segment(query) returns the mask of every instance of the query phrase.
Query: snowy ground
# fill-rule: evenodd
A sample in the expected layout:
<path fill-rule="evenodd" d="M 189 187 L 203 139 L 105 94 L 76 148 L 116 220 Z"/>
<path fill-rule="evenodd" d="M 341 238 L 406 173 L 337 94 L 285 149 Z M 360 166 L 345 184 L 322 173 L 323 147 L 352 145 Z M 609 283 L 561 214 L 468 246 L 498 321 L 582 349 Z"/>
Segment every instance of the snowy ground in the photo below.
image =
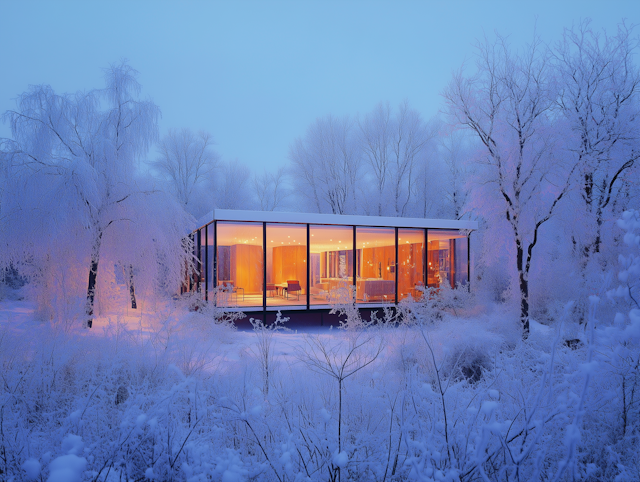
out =
<path fill-rule="evenodd" d="M 161 340 L 182 353 L 182 360 L 186 356 L 201 360 L 207 370 L 228 370 L 235 365 L 244 365 L 247 358 L 256 354 L 259 338 L 253 330 L 235 330 L 213 324 L 205 316 L 176 309 L 171 309 L 164 305 L 157 312 L 128 310 L 122 314 L 112 314 L 95 317 L 92 329 L 80 329 L 76 326 L 64 327 L 75 337 L 105 339 L 123 338 L 133 340 L 137 343 L 151 342 Z M 455 323 L 441 324 L 428 330 L 429 339 L 440 358 L 446 350 L 459 345 L 469 348 L 485 345 L 513 344 L 517 342 L 519 334 L 513 315 L 493 310 L 469 318 L 457 318 Z M 310 336 L 335 344 L 345 340 L 345 331 L 338 328 L 322 327 L 288 328 L 284 322 L 283 329 L 270 334 L 272 355 L 275 359 L 288 363 L 295 363 L 299 361 L 296 353 L 305 347 Z M 44 331 L 48 333 L 59 331 L 46 323 L 37 319 L 35 305 L 22 301 L 0 301 L 0 327 L 27 336 Z M 384 365 L 398 355 L 397 351 L 409 341 L 420 336 L 418 328 L 380 331 L 373 329 L 369 330 L 374 336 L 384 338 L 384 349 L 378 361 Z M 532 321 L 530 342 L 548 349 L 553 341 L 553 328 Z"/>
<path fill-rule="evenodd" d="M 420 326 L 356 330 L 240 331 L 212 323 L 206 315 L 166 305 L 154 312 L 113 314 L 96 318 L 90 331 L 72 324 L 61 327 L 37 320 L 34 306 L 21 301 L 1 301 L 0 306 L 0 362 L 3 368 L 0 407 L 0 480 L 82 481 L 87 480 L 278 480 L 517 480 L 535 480 L 538 475 L 599 480 L 633 480 L 639 469 L 632 454 L 637 447 L 637 404 L 629 404 L 629 386 L 638 382 L 637 369 L 601 346 L 608 363 L 594 364 L 584 329 L 575 331 L 584 344 L 574 351 L 563 345 L 558 323 L 550 327 L 533 322 L 529 341 L 522 343 L 516 315 L 500 307 L 478 307 L 470 317 L 445 315 L 445 319 Z M 620 400 L 627 400 L 625 423 L 621 426 Z"/>

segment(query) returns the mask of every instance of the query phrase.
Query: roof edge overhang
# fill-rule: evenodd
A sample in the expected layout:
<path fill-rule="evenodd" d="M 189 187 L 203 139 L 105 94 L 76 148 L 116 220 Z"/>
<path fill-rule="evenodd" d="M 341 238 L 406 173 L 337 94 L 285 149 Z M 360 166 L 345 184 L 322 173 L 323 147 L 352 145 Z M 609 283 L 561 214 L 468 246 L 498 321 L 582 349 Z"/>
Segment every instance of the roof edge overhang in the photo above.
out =
<path fill-rule="evenodd" d="M 216 209 L 198 220 L 198 226 L 201 227 L 213 221 L 266 222 L 300 224 L 347 225 L 386 227 L 473 230 L 478 230 L 478 221 L 415 218 L 354 215 L 320 214 L 312 213 L 238 210 Z"/>

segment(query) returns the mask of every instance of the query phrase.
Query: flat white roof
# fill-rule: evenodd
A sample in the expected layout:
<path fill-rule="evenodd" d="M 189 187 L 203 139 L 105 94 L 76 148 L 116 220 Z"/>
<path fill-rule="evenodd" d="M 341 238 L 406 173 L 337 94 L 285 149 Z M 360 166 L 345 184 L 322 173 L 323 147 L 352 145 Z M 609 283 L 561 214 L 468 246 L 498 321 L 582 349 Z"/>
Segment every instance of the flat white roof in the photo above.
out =
<path fill-rule="evenodd" d="M 394 217 L 325 214 L 290 212 L 258 211 L 236 210 L 217 209 L 202 217 L 198 222 L 198 227 L 204 226 L 214 220 L 223 221 L 245 221 L 290 223 L 336 225 L 350 225 L 409 228 L 432 228 L 445 229 L 478 230 L 478 223 L 473 221 Z"/>

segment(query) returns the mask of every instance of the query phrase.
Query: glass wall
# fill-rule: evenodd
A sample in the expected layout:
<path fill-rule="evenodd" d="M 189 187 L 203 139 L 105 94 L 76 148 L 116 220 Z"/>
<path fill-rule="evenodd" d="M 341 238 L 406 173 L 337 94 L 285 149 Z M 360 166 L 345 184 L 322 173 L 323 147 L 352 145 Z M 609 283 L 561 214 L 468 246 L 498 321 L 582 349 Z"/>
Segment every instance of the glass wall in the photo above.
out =
<path fill-rule="evenodd" d="M 233 306 L 263 307 L 263 283 L 264 279 L 263 262 L 263 223 L 249 222 L 217 222 L 217 287 L 225 287 L 217 300 L 218 304 L 227 304 Z"/>
<path fill-rule="evenodd" d="M 398 301 L 410 296 L 415 300 L 420 299 L 423 293 L 424 286 L 425 234 L 425 229 L 410 229 L 398 228 Z"/>
<path fill-rule="evenodd" d="M 348 287 L 353 285 L 353 228 L 349 226 L 337 226 L 311 225 L 309 238 L 310 242 L 310 305 L 328 305 L 349 294 Z"/>
<path fill-rule="evenodd" d="M 468 238 L 457 230 L 440 230 L 430 229 L 428 232 L 428 263 L 427 282 L 429 287 L 439 287 L 442 283 L 447 282 L 451 287 L 455 287 L 459 284 L 464 285 L 468 284 Z"/>
<path fill-rule="evenodd" d="M 357 270 L 356 291 L 356 298 L 358 303 L 381 302 L 395 303 L 395 275 L 396 270 L 395 247 L 395 228 L 387 228 L 356 227 Z"/>
<path fill-rule="evenodd" d="M 302 225 L 275 223 L 267 223 L 266 228 L 267 251 L 266 294 L 267 306 L 296 305 L 306 305 L 307 291 L 307 225 Z"/>
<path fill-rule="evenodd" d="M 198 256 L 199 262 L 198 290 L 201 294 L 203 300 L 205 297 L 206 265 L 206 246 L 207 240 L 206 231 L 206 227 L 200 228 L 200 234 L 199 241 L 200 243 Z"/>
<path fill-rule="evenodd" d="M 355 283 L 357 304 L 391 303 L 410 297 L 420 299 L 423 286 L 438 287 L 446 282 L 453 287 L 468 284 L 468 237 L 456 230 L 412 228 L 398 228 L 396 245 L 396 228 L 328 225 L 311 225 L 299 224 L 217 221 L 193 233 L 194 253 L 199 261 L 199 269 L 186 280 L 183 291 L 199 291 L 210 300 L 222 305 L 262 309 L 266 299 L 266 307 L 291 306 L 305 307 L 308 301 L 311 306 L 332 305 L 350 294 L 349 289 Z M 266 247 L 262 244 L 266 234 Z"/>
<path fill-rule="evenodd" d="M 215 227 L 214 223 L 210 223 L 212 224 L 207 225 L 207 244 L 206 251 L 207 255 L 206 259 L 207 269 L 206 267 L 207 290 L 207 294 L 212 293 L 215 287 L 214 278 L 214 252 L 215 240 L 214 236 L 215 232 Z"/>

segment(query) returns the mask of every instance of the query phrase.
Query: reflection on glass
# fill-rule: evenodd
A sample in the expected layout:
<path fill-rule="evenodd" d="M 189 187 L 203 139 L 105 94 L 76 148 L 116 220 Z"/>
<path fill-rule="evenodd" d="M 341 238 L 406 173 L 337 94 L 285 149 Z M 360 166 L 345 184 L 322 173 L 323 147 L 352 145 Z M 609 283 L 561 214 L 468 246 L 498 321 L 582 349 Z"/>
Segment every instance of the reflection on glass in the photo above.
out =
<path fill-rule="evenodd" d="M 398 229 L 398 301 L 410 296 L 414 299 L 420 299 L 423 293 L 424 285 L 424 240 L 425 233 L 424 229 Z"/>
<path fill-rule="evenodd" d="M 266 225 L 267 247 L 267 280 L 266 293 L 268 306 L 293 305 L 306 305 L 307 283 L 307 260 L 306 225 L 270 223 Z"/>
<path fill-rule="evenodd" d="M 217 304 L 226 304 L 232 306 L 244 306 L 261 307 L 263 303 L 263 228 L 262 223 L 248 222 L 217 222 L 217 286 L 223 288 L 217 300 Z"/>
<path fill-rule="evenodd" d="M 440 230 L 430 229 L 428 232 L 428 287 L 439 287 L 442 283 L 447 282 L 451 287 L 455 287 L 459 284 L 465 286 L 468 282 L 468 238 L 457 230 Z"/>
<path fill-rule="evenodd" d="M 353 228 L 346 226 L 335 226 L 311 225 L 309 237 L 310 241 L 310 276 L 311 280 L 310 287 L 310 305 L 327 305 L 339 300 L 345 296 L 349 296 L 349 288 L 353 283 Z"/>
<path fill-rule="evenodd" d="M 395 277 L 396 273 L 395 246 L 395 228 L 380 228 L 356 227 L 357 270 L 356 297 L 358 303 L 378 302 L 395 302 Z"/>

